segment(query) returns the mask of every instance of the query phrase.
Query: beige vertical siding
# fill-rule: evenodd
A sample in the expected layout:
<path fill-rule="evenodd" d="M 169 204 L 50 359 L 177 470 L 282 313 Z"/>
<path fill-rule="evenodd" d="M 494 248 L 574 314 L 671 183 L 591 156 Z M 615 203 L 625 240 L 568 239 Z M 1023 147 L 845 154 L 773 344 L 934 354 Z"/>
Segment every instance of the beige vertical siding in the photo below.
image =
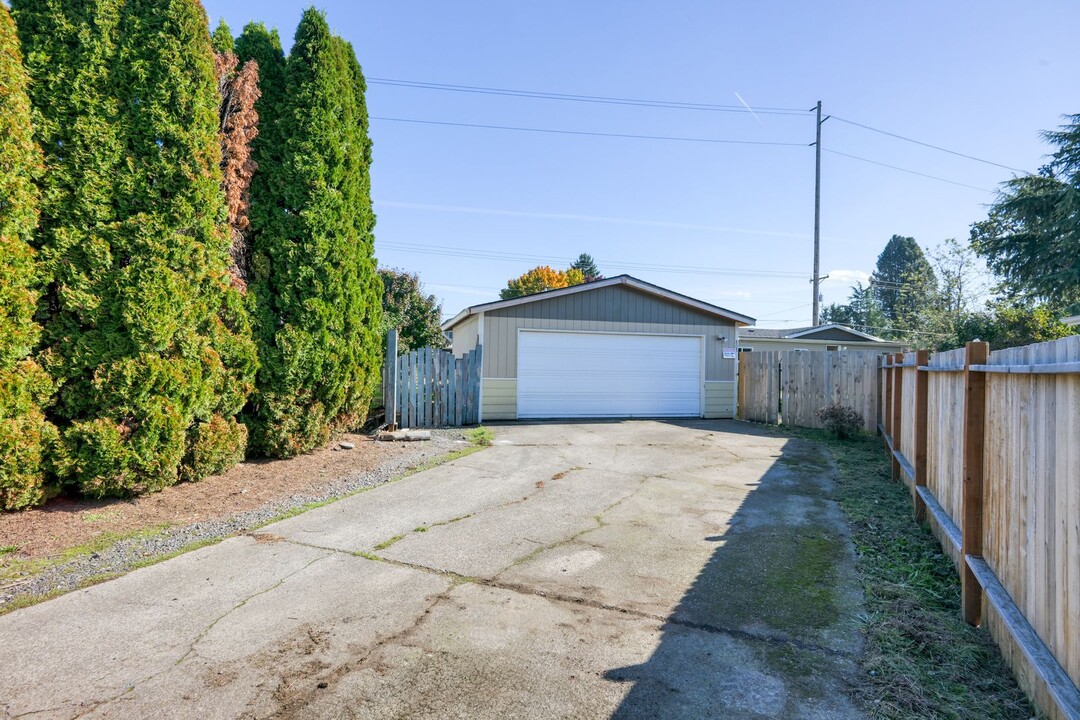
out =
<path fill-rule="evenodd" d="M 475 349 L 478 339 L 479 318 L 476 314 L 469 317 L 453 328 L 452 352 L 457 358 Z"/>
<path fill-rule="evenodd" d="M 517 337 L 519 329 L 542 329 L 546 330 L 704 335 L 706 339 L 705 381 L 735 380 L 736 360 L 722 358 L 722 347 L 735 347 L 735 325 L 710 315 L 621 285 L 617 285 L 486 312 L 485 316 L 483 377 L 488 378 L 517 378 Z M 455 327 L 455 352 L 457 348 L 457 331 Z"/>

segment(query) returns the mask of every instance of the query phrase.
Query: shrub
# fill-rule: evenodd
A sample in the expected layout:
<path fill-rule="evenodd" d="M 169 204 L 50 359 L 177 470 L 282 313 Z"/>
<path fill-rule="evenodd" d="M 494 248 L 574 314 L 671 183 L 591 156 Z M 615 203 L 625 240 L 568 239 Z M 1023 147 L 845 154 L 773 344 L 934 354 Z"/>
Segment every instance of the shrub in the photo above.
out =
<path fill-rule="evenodd" d="M 40 327 L 32 320 L 38 295 L 40 260 L 29 242 L 37 223 L 39 195 L 33 181 L 41 166 L 41 155 L 33 141 L 31 126 L 31 108 L 27 93 L 28 77 L 24 69 L 15 25 L 7 8 L 0 3 L 0 173 L 0 508 L 12 510 L 40 503 L 50 491 L 44 482 L 43 457 L 55 436 L 55 428 L 45 420 L 43 409 L 51 394 L 52 384 L 48 376 L 30 355 L 40 336 Z"/>
<path fill-rule="evenodd" d="M 208 421 L 196 423 L 188 432 L 188 451 L 181 465 L 180 475 L 182 480 L 196 481 L 208 476 L 221 473 L 243 460 L 247 437 L 247 427 L 232 418 L 225 418 L 215 415 Z"/>
<path fill-rule="evenodd" d="M 268 83 L 255 107 L 263 123 L 253 148 L 260 169 L 251 186 L 252 255 L 249 296 L 253 298 L 260 363 L 255 392 L 245 412 L 253 453 L 284 457 L 311 450 L 336 431 L 361 425 L 378 380 L 381 351 L 381 287 L 374 260 L 369 168 L 371 160 L 363 77 L 351 46 L 331 34 L 323 14 L 311 8 L 303 13 L 285 69 L 283 93 L 277 87 L 275 37 L 257 26 L 248 26 L 237 45 L 241 60 L 256 59 Z"/>
<path fill-rule="evenodd" d="M 861 433 L 863 426 L 863 418 L 858 412 L 849 407 L 838 404 L 834 404 L 817 411 L 817 416 L 823 422 L 823 427 L 831 433 L 838 439 L 847 439 L 855 437 Z"/>
<path fill-rule="evenodd" d="M 221 185 L 217 84 L 206 16 L 198 0 L 12 0 L 30 74 L 36 139 L 45 156 L 40 228 L 36 239 L 49 282 L 38 308 L 44 324 L 42 363 L 60 386 L 51 412 L 62 428 L 55 466 L 59 479 L 93 496 L 128 495 L 176 483 L 195 426 L 238 413 L 251 387 L 256 364 L 248 314 L 228 272 L 230 240 Z"/>

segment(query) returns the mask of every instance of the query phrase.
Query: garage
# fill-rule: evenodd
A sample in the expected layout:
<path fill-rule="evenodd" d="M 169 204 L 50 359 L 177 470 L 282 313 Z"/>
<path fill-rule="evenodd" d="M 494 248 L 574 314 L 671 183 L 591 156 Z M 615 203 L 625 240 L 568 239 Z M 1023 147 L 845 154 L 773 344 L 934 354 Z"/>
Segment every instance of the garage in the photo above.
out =
<path fill-rule="evenodd" d="M 574 333 L 521 330 L 518 339 L 517 413 L 519 418 L 672 417 L 699 417 L 702 413 L 701 403 L 703 362 L 703 337 L 613 333 Z"/>
<path fill-rule="evenodd" d="M 524 419 L 663 417 L 734 418 L 737 393 L 737 352 L 740 328 L 753 324 L 755 319 L 628 275 L 619 276 L 466 307 L 443 325 L 455 356 L 480 357 L 479 416 L 482 422 Z"/>

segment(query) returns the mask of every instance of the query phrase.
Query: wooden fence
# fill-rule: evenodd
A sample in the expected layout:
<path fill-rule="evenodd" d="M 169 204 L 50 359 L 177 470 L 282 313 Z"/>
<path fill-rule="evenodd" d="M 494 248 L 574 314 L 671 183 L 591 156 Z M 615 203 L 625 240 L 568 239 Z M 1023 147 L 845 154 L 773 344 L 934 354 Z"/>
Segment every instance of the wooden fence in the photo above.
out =
<path fill-rule="evenodd" d="M 741 419 L 755 422 L 779 424 L 780 370 L 779 357 L 780 351 L 739 352 L 738 387 L 738 414 Z"/>
<path fill-rule="evenodd" d="M 761 351 L 739 353 L 739 417 L 744 420 L 804 427 L 822 427 L 817 411 L 832 404 L 841 404 L 855 409 L 863 419 L 865 429 L 870 432 L 877 430 L 879 399 L 877 372 L 880 354 L 872 351 Z"/>
<path fill-rule="evenodd" d="M 423 348 L 396 356 L 396 337 L 393 343 L 394 353 L 388 353 L 388 362 L 384 370 L 384 393 L 387 424 L 405 428 L 459 426 L 478 423 L 479 419 L 482 346 L 458 358 L 449 351 L 432 348 Z"/>
<path fill-rule="evenodd" d="M 881 431 L 892 454 L 894 475 L 911 486 L 916 516 L 927 520 L 962 577 L 964 619 L 973 624 L 986 623 L 1024 688 L 1048 717 L 1080 720 L 1080 518 L 1080 336 L 1057 341 L 991 352 L 985 342 L 969 343 L 966 348 L 931 355 L 925 351 L 887 356 L 881 363 Z"/>

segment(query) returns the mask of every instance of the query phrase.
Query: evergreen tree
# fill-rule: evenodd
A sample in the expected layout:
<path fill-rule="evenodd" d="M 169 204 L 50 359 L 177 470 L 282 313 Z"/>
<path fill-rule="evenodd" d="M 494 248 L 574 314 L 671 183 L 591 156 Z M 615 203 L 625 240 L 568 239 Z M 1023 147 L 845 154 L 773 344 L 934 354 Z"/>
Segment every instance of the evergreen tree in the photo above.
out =
<path fill-rule="evenodd" d="M 1003 279 L 1005 288 L 1011 296 L 1048 301 L 1052 304 L 1068 305 L 1080 300 L 1080 166 L 1080 114 L 1066 116 L 1067 123 L 1058 130 L 1043 133 L 1044 139 L 1057 147 L 1049 163 L 1036 174 L 1014 178 L 1004 184 L 1004 189 L 990 209 L 988 219 L 972 225 L 971 238 L 975 251 L 987 260 L 991 269 Z"/>
<path fill-rule="evenodd" d="M 227 271 L 229 243 L 220 184 L 217 89 L 207 20 L 198 0 L 13 0 L 27 58 L 38 141 L 46 156 L 39 246 L 51 281 L 39 309 L 45 320 L 43 358 L 60 387 L 53 412 L 63 433 L 56 471 L 62 480 L 96 496 L 148 491 L 224 469 L 244 454 L 245 430 L 233 419 L 249 393 L 256 363 L 247 314 Z"/>
<path fill-rule="evenodd" d="M 220 54 L 230 53 L 235 54 L 236 50 L 235 45 L 235 41 L 229 28 L 224 19 L 220 19 L 219 23 L 212 33 L 211 41 L 214 52 Z"/>
<path fill-rule="evenodd" d="M 283 140 L 278 128 L 285 92 L 285 58 L 277 30 L 269 30 L 261 23 L 248 23 L 236 41 L 235 50 L 239 63 L 244 64 L 254 61 L 258 68 L 258 88 L 260 95 L 253 106 L 258 118 L 258 136 L 251 141 L 251 158 L 262 171 L 254 173 L 250 185 L 249 232 L 250 244 L 254 244 L 260 228 L 270 225 L 275 215 L 283 211 L 282 194 L 279 187 L 271 187 L 272 179 L 282 176 L 270 170 L 281 167 Z"/>
<path fill-rule="evenodd" d="M 836 323 L 844 325 L 863 332 L 874 335 L 881 335 L 887 331 L 887 322 L 876 299 L 871 287 L 865 286 L 861 282 L 852 288 L 847 304 L 832 304 L 822 310 L 822 324 Z"/>
<path fill-rule="evenodd" d="M 584 277 L 584 282 L 591 282 L 604 278 L 600 273 L 592 256 L 587 253 L 581 253 L 577 259 L 571 264 L 570 269 L 579 270 Z"/>
<path fill-rule="evenodd" d="M 55 428 L 46 421 L 42 408 L 52 390 L 49 377 L 30 356 L 38 340 L 41 328 L 32 321 L 37 297 L 38 271 L 36 254 L 30 243 L 37 221 L 38 193 L 33 179 L 41 170 L 41 156 L 31 134 L 31 111 L 27 90 L 28 78 L 24 69 L 15 25 L 7 8 L 0 3 L 0 176 L 0 508 L 9 510 L 39 503 L 48 493 L 43 466 L 44 454 L 55 435 Z"/>
<path fill-rule="evenodd" d="M 875 298 L 883 316 L 891 328 L 902 329 L 914 329 L 921 322 L 921 316 L 936 300 L 937 282 L 933 269 L 914 238 L 893 235 L 878 258 L 876 268 L 870 279 Z"/>
<path fill-rule="evenodd" d="M 335 432 L 361 423 L 378 379 L 380 355 L 381 287 L 374 266 L 369 173 L 370 143 L 367 137 L 362 75 L 350 46 L 331 35 L 323 14 L 311 8 L 303 14 L 286 67 L 282 92 L 265 87 L 257 108 L 262 118 L 274 117 L 273 136 L 260 135 L 258 144 L 267 154 L 257 155 L 262 183 L 252 188 L 253 251 L 251 293 L 255 299 L 257 339 L 261 362 L 256 391 L 247 407 L 254 451 L 273 456 L 288 456 L 313 449 Z M 249 26 L 249 43 L 241 36 L 240 51 L 262 62 L 253 49 L 257 35 L 265 53 L 268 32 Z"/>

